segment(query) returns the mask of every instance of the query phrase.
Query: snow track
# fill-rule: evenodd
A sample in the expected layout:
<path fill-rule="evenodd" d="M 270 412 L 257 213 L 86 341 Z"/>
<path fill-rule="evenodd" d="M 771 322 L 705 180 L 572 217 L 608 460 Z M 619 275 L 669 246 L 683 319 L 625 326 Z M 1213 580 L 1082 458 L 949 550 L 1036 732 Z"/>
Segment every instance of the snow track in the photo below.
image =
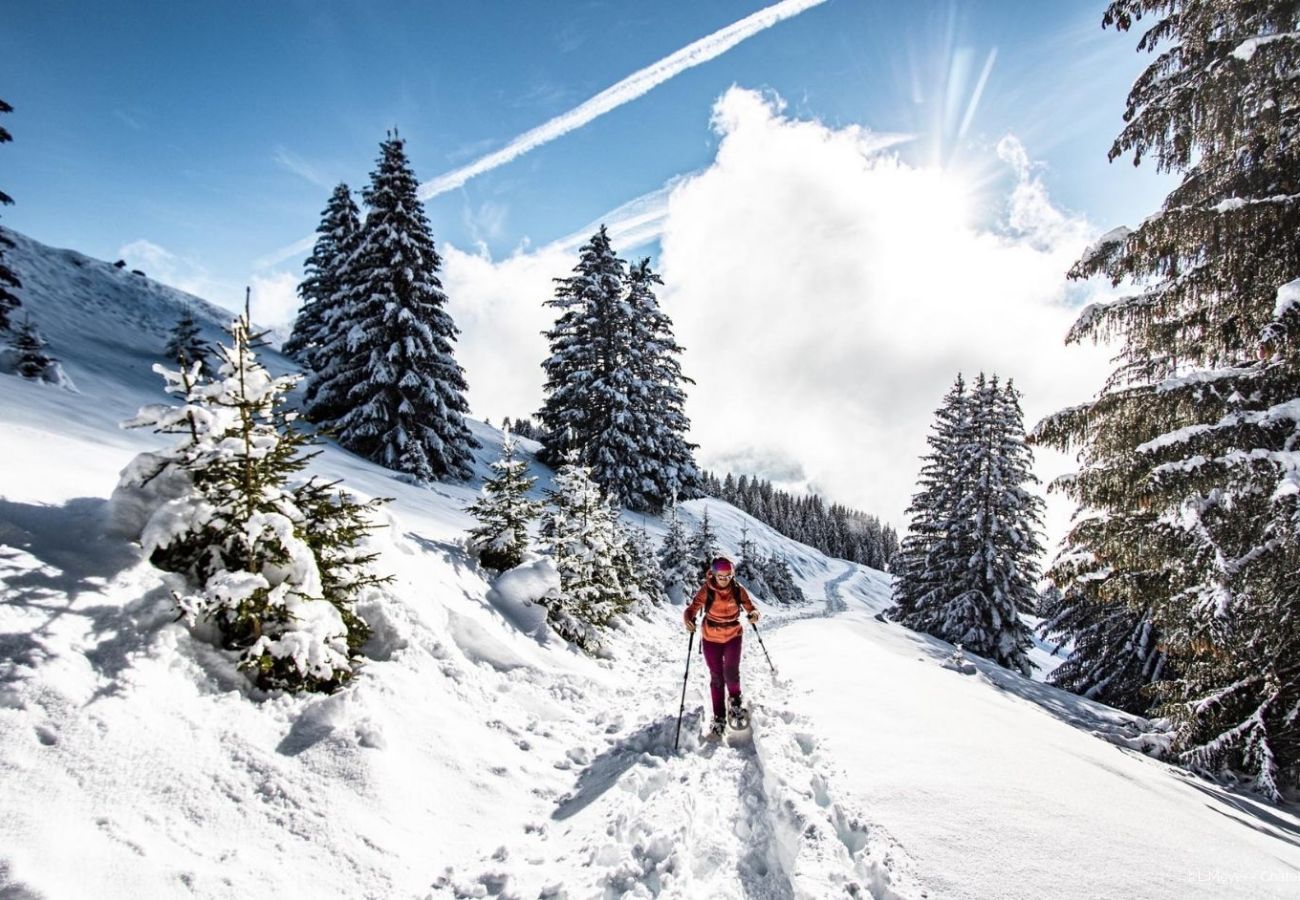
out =
<path fill-rule="evenodd" d="M 835 794 L 836 773 L 825 762 L 807 721 L 787 703 L 788 685 L 772 681 L 763 658 L 746 653 L 745 686 L 754 708 L 752 738 L 728 735 L 720 744 L 701 740 L 707 702 L 706 674 L 697 652 L 692 660 L 692 685 L 678 753 L 673 750 L 681 688 L 661 676 L 683 664 L 662 648 L 645 648 L 637 665 L 646 676 L 647 691 L 620 690 L 619 702 L 636 705 L 620 715 L 594 714 L 589 734 L 605 733 L 601 750 L 569 749 L 565 758 L 583 763 L 569 791 L 537 805 L 534 819 L 479 858 L 448 868 L 432 882 L 429 898 L 534 898 L 697 897 L 769 900 L 840 897 L 898 898 L 923 895 L 900 871 L 903 858 L 892 841 L 868 825 L 861 812 Z"/>

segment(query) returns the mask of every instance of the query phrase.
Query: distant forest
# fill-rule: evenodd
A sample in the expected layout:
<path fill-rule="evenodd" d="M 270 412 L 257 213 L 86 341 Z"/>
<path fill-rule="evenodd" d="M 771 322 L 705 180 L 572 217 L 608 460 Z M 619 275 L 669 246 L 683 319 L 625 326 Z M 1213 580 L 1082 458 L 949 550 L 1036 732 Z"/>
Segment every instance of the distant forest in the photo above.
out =
<path fill-rule="evenodd" d="M 737 479 L 729 472 L 721 481 L 715 474 L 705 471 L 702 486 L 705 493 L 730 503 L 784 535 L 808 545 L 829 556 L 866 565 L 884 571 L 899 546 L 898 535 L 891 526 L 883 524 L 877 517 L 837 504 L 829 506 L 816 494 L 799 497 L 777 489 L 768 481 L 743 475 Z"/>

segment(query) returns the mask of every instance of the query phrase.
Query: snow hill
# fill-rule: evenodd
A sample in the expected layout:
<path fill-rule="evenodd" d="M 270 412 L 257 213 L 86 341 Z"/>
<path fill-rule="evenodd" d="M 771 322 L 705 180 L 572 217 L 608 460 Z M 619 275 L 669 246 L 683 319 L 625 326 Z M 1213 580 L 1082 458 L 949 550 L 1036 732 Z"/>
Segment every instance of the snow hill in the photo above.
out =
<path fill-rule="evenodd" d="M 226 316 L 202 301 L 97 261 L 13 234 L 24 303 L 79 390 L 0 377 L 0 831 L 0 898 L 326 897 L 330 898 L 567 897 L 800 898 L 1293 897 L 1300 893 L 1300 821 L 1294 812 L 1204 782 L 1133 751 L 1144 722 L 974 660 L 967 667 L 945 667 L 953 648 L 876 618 L 888 601 L 887 575 L 820 556 L 716 500 L 691 501 L 683 513 L 694 522 L 707 508 L 726 548 L 735 550 L 743 526 L 763 551 L 784 553 L 812 605 L 794 610 L 765 609 L 764 637 L 779 677 L 748 637 L 742 675 L 756 712 L 753 742 L 703 744 L 699 738 L 708 687 L 700 655 L 692 657 L 680 753 L 672 750 L 688 648 L 678 606 L 668 606 L 612 634 L 612 659 L 589 659 L 551 636 L 528 604 L 555 576 L 540 558 L 491 584 L 463 551 L 464 512 L 478 482 L 419 488 L 331 447 L 313 465 L 363 496 L 393 496 L 377 545 L 395 581 L 387 598 L 361 610 L 376 630 L 363 676 L 336 696 L 257 696 L 224 655 L 174 621 L 168 581 L 112 530 L 109 498 L 121 467 L 161 437 L 117 427 L 141 406 L 166 400 L 151 369 L 182 306 L 188 306 L 213 340 Z M 478 481 L 500 448 L 500 433 L 479 423 Z"/>

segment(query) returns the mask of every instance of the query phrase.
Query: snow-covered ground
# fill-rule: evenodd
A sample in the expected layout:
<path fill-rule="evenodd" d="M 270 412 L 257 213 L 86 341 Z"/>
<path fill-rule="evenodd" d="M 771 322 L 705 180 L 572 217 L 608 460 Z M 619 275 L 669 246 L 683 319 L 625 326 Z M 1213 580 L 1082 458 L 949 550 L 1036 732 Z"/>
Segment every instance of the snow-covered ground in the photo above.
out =
<path fill-rule="evenodd" d="M 419 488 L 331 447 L 313 465 L 364 496 L 393 496 L 377 546 L 395 581 L 385 599 L 362 610 L 376 630 L 363 676 L 337 696 L 257 696 L 224 655 L 175 622 L 167 581 L 112 529 L 109 498 L 121 467 L 161 438 L 117 427 L 142 405 L 166 400 L 151 369 L 183 302 L 217 339 L 224 315 L 203 303 L 106 264 L 14 236 L 25 302 L 78 391 L 0 375 L 0 894 L 0 898 L 339 897 L 1027 897 L 1294 897 L 1300 894 L 1300 822 L 1294 810 L 1226 791 L 1130 750 L 1141 725 L 1128 716 L 974 660 L 962 670 L 943 666 L 953 648 L 876 618 L 888 602 L 888 576 L 818 555 L 715 500 L 694 500 L 683 508 L 692 523 L 707 509 L 726 549 L 735 550 L 743 526 L 760 549 L 784 553 L 812 605 L 787 612 L 764 605 L 763 632 L 777 675 L 749 638 L 741 675 L 755 707 L 753 739 L 711 744 L 699 740 L 708 691 L 701 656 L 692 654 L 680 748 L 673 750 L 689 640 L 672 605 L 613 634 L 610 659 L 590 659 L 539 629 L 518 600 L 548 580 L 544 560 L 492 586 L 461 545 L 476 482 Z M 500 433 L 477 424 L 479 479 L 499 450 Z"/>

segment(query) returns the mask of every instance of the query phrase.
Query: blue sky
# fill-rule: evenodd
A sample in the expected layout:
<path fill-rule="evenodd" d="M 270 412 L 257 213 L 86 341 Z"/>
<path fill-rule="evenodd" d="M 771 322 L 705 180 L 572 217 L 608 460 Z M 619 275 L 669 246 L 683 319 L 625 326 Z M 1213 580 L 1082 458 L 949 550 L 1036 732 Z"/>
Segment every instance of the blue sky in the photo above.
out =
<path fill-rule="evenodd" d="M 203 267 L 237 295 L 257 259 L 310 233 L 333 183 L 363 185 L 386 128 L 399 127 L 420 178 L 429 179 L 490 151 L 657 59 L 767 5 L 761 2 L 696 2 L 679 3 L 159 3 L 23 2 L 10 7 L 0 41 L 5 98 L 17 109 L 7 120 L 16 140 L 2 151 L 5 186 L 18 202 L 4 217 L 10 225 L 47 241 L 108 257 L 133 240 L 145 239 Z M 1159 196 L 1150 173 L 1104 160 L 1139 60 L 1128 39 L 1101 31 L 1099 2 L 910 3 L 832 0 L 788 19 L 577 130 L 430 202 L 436 237 L 463 247 L 482 240 L 494 254 L 562 237 L 625 202 L 708 163 L 716 140 L 708 128 L 710 104 L 731 84 L 775 90 L 796 116 L 918 136 L 903 154 L 955 164 L 983 157 L 1006 131 L 1018 134 L 1060 203 L 1104 225 L 1144 215 Z M 962 143 L 955 139 L 978 77 L 992 52 L 997 54 Z"/>
<path fill-rule="evenodd" d="M 1106 160 L 1131 82 L 1144 64 L 1134 36 L 1101 31 L 1102 2 L 805 1 L 806 7 L 709 59 L 427 202 L 477 415 L 498 419 L 538 408 L 549 280 L 572 266 L 572 237 L 640 198 L 654 226 L 621 250 L 655 255 L 666 281 L 661 300 L 678 325 L 686 372 L 698 381 L 688 408 L 705 465 L 753 471 L 820 490 L 900 523 L 932 411 L 957 370 L 994 370 L 1022 384 L 1028 421 L 1093 393 L 1105 371 L 1096 354 L 1063 355 L 1060 339 L 1079 306 L 1106 288 L 1066 284 L 1063 273 L 1087 241 L 1115 224 L 1132 223 L 1153 212 L 1171 183 L 1150 168 Z M 0 148 L 0 186 L 16 199 L 1 221 L 40 240 L 111 260 L 122 256 L 159 278 L 221 303 L 237 304 L 251 282 L 263 322 L 290 317 L 301 258 L 282 251 L 312 234 L 334 183 L 363 187 L 387 128 L 399 127 L 418 177 L 425 183 L 474 163 L 674 53 L 772 5 L 761 0 L 664 0 L 654 3 L 20 2 L 9 6 L 0 36 L 0 95 L 16 108 L 5 122 L 15 141 Z M 777 429 L 749 427 L 758 409 L 796 424 Z"/>

